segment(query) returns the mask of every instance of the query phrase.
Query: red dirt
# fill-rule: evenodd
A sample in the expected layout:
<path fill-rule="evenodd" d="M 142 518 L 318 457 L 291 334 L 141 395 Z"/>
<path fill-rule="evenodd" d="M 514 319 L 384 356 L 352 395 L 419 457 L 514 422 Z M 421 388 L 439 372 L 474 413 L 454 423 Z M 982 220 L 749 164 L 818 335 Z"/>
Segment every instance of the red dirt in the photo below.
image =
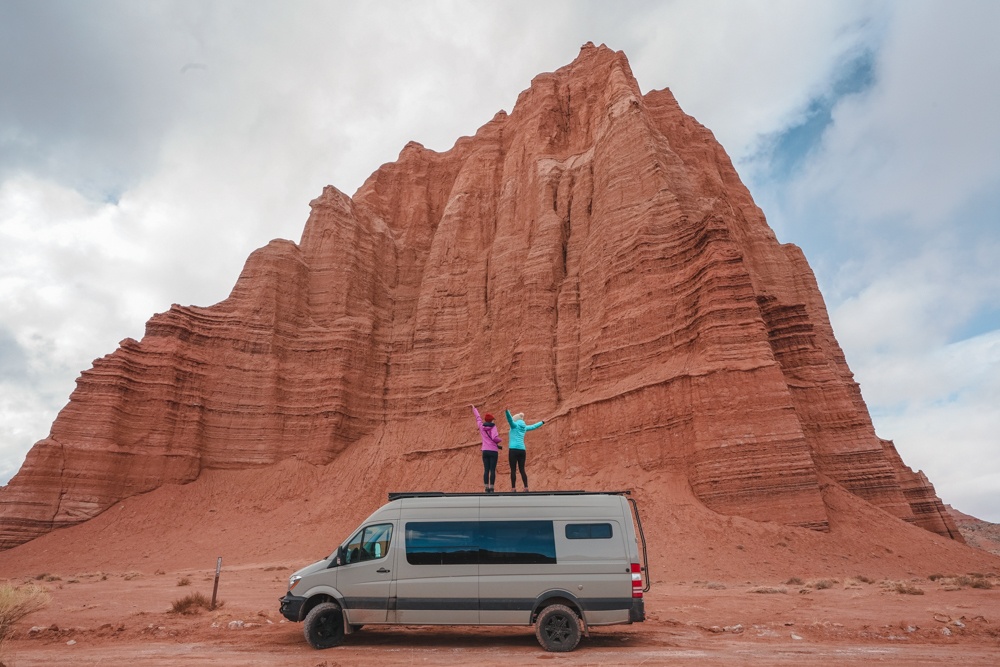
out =
<path fill-rule="evenodd" d="M 542 652 L 529 628 L 366 628 L 338 648 L 318 653 L 304 642 L 300 624 L 285 623 L 276 610 L 290 572 L 324 555 L 384 499 L 362 499 L 347 508 L 321 491 L 337 483 L 335 471 L 298 462 L 258 471 L 212 471 L 186 486 L 169 486 L 125 501 L 89 522 L 57 531 L 0 554 L 0 576 L 20 584 L 40 576 L 53 597 L 50 606 L 24 620 L 2 656 L 10 667 L 61 664 L 114 666 L 121 665 L 298 665 L 497 664 L 552 659 L 566 665 L 607 664 L 859 664 L 875 661 L 885 664 L 995 664 L 1000 641 L 1000 559 L 902 522 L 829 483 L 823 495 L 833 519 L 829 533 L 723 516 L 701 507 L 682 486 L 665 479 L 643 480 L 643 487 L 663 489 L 656 497 L 637 494 L 647 536 L 653 587 L 646 597 L 648 620 L 642 624 L 595 629 L 573 654 L 559 655 Z M 168 613 L 172 602 L 194 591 L 211 595 L 215 558 L 224 556 L 220 610 L 187 617 Z M 315 493 L 293 501 L 280 501 L 280 492 L 291 478 L 308 481 Z M 954 578 L 927 578 L 932 575 L 962 575 L 975 572 L 992 576 L 993 589 L 979 589 Z M 922 595 L 893 592 L 896 582 L 921 589 Z M 157 514 L 170 517 L 169 526 L 148 520 Z M 797 576 L 804 584 L 786 583 Z M 758 593 L 760 588 L 785 592 Z"/>
<path fill-rule="evenodd" d="M 380 628 L 368 626 L 335 650 L 315 651 L 304 642 L 301 624 L 285 622 L 277 612 L 277 600 L 294 563 L 225 568 L 220 588 L 221 609 L 188 617 L 167 613 L 172 601 L 196 590 L 211 595 L 213 567 L 156 574 L 101 573 L 59 574 L 62 580 L 46 583 L 52 594 L 51 606 L 27 619 L 5 649 L 4 660 L 13 667 L 66 664 L 108 667 L 143 665 L 214 665 L 231 667 L 257 665 L 412 665 L 520 664 L 530 660 L 554 660 L 563 665 L 623 664 L 774 665 L 930 664 L 995 665 L 1000 642 L 1000 589 L 955 588 L 951 580 L 905 582 L 925 592 L 921 596 L 890 591 L 888 581 L 868 583 L 854 579 L 829 580 L 830 588 L 814 579 L 797 586 L 773 580 L 656 583 L 647 597 L 647 623 L 595 629 L 573 654 L 546 654 L 537 644 L 530 628 Z M 191 586 L 177 587 L 182 576 L 191 579 Z M 752 592 L 759 589 L 784 591 L 772 593 Z"/>

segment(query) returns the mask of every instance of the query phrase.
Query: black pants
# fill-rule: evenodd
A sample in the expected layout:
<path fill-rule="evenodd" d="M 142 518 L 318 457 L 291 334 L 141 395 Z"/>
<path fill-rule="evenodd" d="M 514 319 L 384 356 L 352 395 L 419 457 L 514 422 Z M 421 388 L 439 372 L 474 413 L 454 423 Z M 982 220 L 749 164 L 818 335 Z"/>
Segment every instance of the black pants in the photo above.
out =
<path fill-rule="evenodd" d="M 497 464 L 499 453 L 496 451 L 487 451 L 482 451 L 482 456 L 484 468 L 484 486 L 493 486 L 495 482 Z"/>
<path fill-rule="evenodd" d="M 519 466 L 521 477 L 524 487 L 528 487 L 528 479 L 525 471 L 526 451 L 519 449 L 508 449 L 508 458 L 510 467 L 511 483 L 512 489 L 516 487 L 516 470 Z"/>

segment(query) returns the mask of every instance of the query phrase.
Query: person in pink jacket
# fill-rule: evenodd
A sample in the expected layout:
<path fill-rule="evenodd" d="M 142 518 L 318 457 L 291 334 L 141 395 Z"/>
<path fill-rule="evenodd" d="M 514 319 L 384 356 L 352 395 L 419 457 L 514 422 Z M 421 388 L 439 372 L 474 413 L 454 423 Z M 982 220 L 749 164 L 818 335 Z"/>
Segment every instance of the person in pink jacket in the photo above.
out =
<path fill-rule="evenodd" d="M 502 442 L 492 414 L 487 413 L 481 417 L 479 412 L 475 406 L 471 406 L 475 416 L 482 441 L 482 456 L 484 468 L 484 485 L 486 493 L 493 493 L 496 474 L 496 469 Z"/>

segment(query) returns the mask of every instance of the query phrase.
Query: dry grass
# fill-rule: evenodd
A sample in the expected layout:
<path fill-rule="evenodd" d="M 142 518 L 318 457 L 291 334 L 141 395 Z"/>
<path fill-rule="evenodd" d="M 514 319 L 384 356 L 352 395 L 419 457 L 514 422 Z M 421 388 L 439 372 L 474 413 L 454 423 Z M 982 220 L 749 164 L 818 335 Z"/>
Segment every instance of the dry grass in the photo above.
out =
<path fill-rule="evenodd" d="M 211 610 L 211 600 L 199 591 L 173 601 L 170 612 L 179 614 L 190 615 L 199 613 L 203 610 Z M 216 608 L 222 607 L 223 602 L 216 602 Z"/>
<path fill-rule="evenodd" d="M 788 585 L 801 586 L 805 584 L 804 580 L 798 577 L 792 577 L 786 581 L 785 584 Z"/>
<path fill-rule="evenodd" d="M 34 584 L 30 584 L 18 587 L 8 584 L 0 584 L 0 648 L 13 631 L 14 625 L 26 616 L 47 606 L 49 602 L 49 596 L 45 589 Z"/>
<path fill-rule="evenodd" d="M 178 580 L 177 585 L 179 587 L 187 586 L 191 583 L 189 578 L 187 577 L 182 577 L 182 578 Z"/>
<path fill-rule="evenodd" d="M 924 595 L 924 591 L 921 589 L 913 585 L 906 582 L 896 582 L 890 584 L 889 589 L 900 594 L 915 595 Z"/>
<path fill-rule="evenodd" d="M 973 573 L 969 575 L 965 575 L 954 578 L 953 583 L 956 585 L 963 587 L 968 587 L 980 589 L 992 589 L 992 582 L 981 574 Z"/>
<path fill-rule="evenodd" d="M 829 580 L 823 579 L 814 582 L 813 587 L 817 590 L 822 590 L 832 588 L 833 582 Z"/>
<path fill-rule="evenodd" d="M 777 587 L 760 586 L 752 589 L 749 591 L 753 593 L 766 594 L 786 594 L 788 589 Z"/>

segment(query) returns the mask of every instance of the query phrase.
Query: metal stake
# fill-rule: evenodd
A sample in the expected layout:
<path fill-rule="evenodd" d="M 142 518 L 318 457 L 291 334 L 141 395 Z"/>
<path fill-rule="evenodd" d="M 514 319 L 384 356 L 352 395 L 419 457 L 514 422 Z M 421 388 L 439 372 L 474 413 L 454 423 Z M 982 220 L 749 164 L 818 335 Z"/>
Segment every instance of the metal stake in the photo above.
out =
<path fill-rule="evenodd" d="M 217 561 L 213 591 L 210 610 L 214 610 L 216 606 L 217 595 L 218 589 L 221 570 L 222 561 L 222 557 L 220 556 Z"/>

